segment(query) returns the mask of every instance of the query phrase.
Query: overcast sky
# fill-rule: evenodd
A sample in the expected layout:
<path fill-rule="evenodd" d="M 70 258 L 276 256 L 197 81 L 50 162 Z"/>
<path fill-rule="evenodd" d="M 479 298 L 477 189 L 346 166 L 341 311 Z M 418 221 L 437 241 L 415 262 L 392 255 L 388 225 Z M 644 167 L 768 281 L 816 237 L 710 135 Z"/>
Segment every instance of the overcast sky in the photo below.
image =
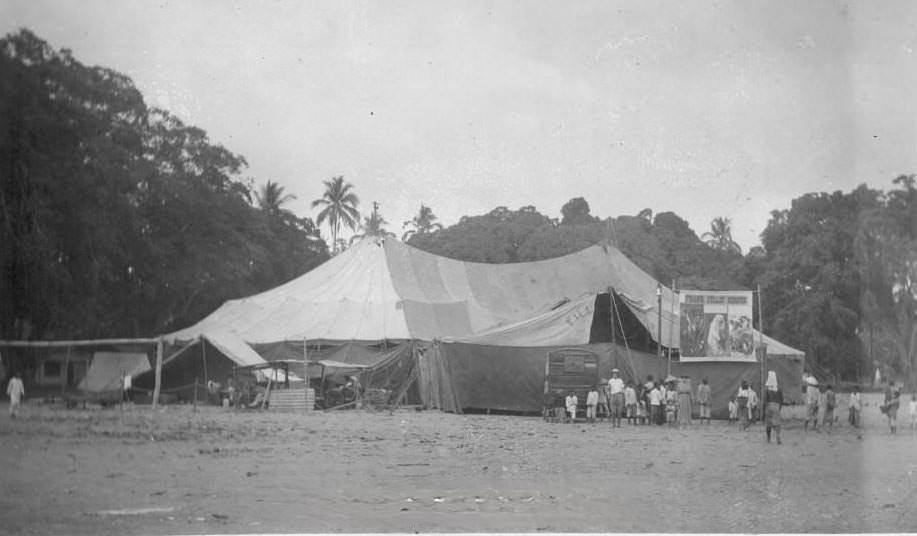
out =
<path fill-rule="evenodd" d="M 273 179 L 299 198 L 288 207 L 301 216 L 316 216 L 308 202 L 321 196 L 324 181 L 338 174 L 353 183 L 367 214 L 374 200 L 397 235 L 423 202 L 447 225 L 502 205 L 515 209 L 530 204 L 554 218 L 568 199 L 583 196 L 596 216 L 634 215 L 644 208 L 678 213 L 701 235 L 715 216 L 731 218 L 734 236 L 745 250 L 757 243 L 772 210 L 788 208 L 792 199 L 810 191 L 850 190 L 861 183 L 888 190 L 897 174 L 917 172 L 917 4 L 909 2 L 544 2 L 401 2 L 0 1 L 0 31 L 5 34 L 25 26 L 57 48 L 69 48 L 82 63 L 110 67 L 131 77 L 150 105 L 162 107 L 208 132 L 212 141 L 244 156 L 256 185 Z"/>

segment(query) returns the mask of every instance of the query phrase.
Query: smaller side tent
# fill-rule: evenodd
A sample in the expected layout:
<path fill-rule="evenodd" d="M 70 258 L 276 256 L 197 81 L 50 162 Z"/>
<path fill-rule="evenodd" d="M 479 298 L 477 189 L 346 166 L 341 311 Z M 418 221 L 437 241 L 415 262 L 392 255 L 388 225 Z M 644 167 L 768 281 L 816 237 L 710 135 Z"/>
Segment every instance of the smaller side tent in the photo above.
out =
<path fill-rule="evenodd" d="M 150 370 L 147 353 L 95 352 L 85 376 L 77 387 L 83 391 L 94 393 L 116 392 L 122 390 L 122 378 L 126 376 L 133 377 Z"/>

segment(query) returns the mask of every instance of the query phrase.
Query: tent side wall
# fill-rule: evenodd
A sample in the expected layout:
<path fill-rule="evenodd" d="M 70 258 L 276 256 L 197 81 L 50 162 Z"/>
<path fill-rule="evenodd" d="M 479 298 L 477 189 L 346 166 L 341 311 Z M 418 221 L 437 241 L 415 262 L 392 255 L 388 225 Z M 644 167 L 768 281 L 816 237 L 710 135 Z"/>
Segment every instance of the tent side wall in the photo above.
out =
<path fill-rule="evenodd" d="M 468 409 L 486 409 L 540 414 L 543 402 L 545 360 L 548 352 L 568 347 L 500 347 L 455 342 L 434 345 L 427 351 L 420 369 L 420 396 L 425 406 L 458 413 Z M 716 418 L 726 417 L 728 400 L 735 394 L 742 380 L 746 380 L 760 393 L 760 362 L 672 362 L 672 372 L 677 375 L 687 374 L 696 386 L 706 376 L 712 391 L 712 413 Z M 648 374 L 658 378 L 665 373 L 666 362 L 655 355 L 631 350 L 612 344 L 592 344 L 573 347 L 591 351 L 599 355 L 599 376 L 607 379 L 613 367 L 622 370 L 625 381 L 645 381 Z M 801 392 L 802 360 L 794 357 L 768 356 L 768 368 L 776 372 L 782 389 L 790 400 L 795 400 L 794 395 Z"/>

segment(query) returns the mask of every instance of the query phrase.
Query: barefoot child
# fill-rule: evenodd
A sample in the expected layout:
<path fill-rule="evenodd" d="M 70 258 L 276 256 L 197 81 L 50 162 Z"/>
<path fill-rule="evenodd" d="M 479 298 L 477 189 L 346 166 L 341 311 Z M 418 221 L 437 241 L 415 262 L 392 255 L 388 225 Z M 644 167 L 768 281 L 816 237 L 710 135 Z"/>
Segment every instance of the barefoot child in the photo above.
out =
<path fill-rule="evenodd" d="M 729 400 L 728 406 L 729 418 L 729 422 L 730 424 L 734 423 L 737 419 L 738 415 L 738 404 L 734 398 Z"/>
<path fill-rule="evenodd" d="M 595 386 L 587 393 L 586 404 L 586 418 L 587 422 L 594 423 L 596 419 L 596 408 L 598 403 L 599 395 L 598 390 Z"/>

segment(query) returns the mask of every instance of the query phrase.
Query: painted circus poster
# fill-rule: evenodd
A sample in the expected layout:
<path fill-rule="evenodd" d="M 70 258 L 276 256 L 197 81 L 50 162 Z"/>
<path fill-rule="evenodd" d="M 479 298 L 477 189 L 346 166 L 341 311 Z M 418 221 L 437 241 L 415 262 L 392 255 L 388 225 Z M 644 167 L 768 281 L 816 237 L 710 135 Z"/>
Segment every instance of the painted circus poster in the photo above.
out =
<path fill-rule="evenodd" d="M 679 292 L 680 316 L 680 360 L 685 361 L 738 361 L 755 361 L 752 321 L 753 306 L 752 291 L 697 291 L 683 290 Z"/>

